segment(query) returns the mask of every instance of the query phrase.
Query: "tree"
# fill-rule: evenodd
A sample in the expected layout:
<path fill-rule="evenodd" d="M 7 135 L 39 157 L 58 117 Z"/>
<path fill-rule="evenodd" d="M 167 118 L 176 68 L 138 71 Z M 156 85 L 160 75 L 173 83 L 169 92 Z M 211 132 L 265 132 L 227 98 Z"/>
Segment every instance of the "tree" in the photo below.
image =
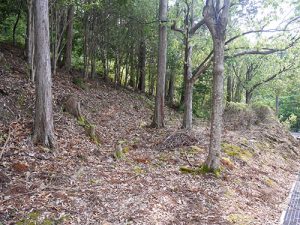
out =
<path fill-rule="evenodd" d="M 184 28 L 177 28 L 175 21 L 172 27 L 173 30 L 178 32 L 183 35 L 184 50 L 184 79 L 183 83 L 184 87 L 183 95 L 184 113 L 183 117 L 182 128 L 188 129 L 192 129 L 192 114 L 193 92 L 193 87 L 195 80 L 193 79 L 192 66 L 192 58 L 193 46 L 191 43 L 191 39 L 194 35 L 198 29 L 199 29 L 205 24 L 203 19 L 196 23 L 194 21 L 194 1 L 191 2 L 185 1 L 185 3 Z M 179 8 L 179 3 L 178 6 Z"/>
<path fill-rule="evenodd" d="M 167 0 L 160 0 L 159 13 L 159 44 L 158 67 L 158 74 L 156 92 L 155 107 L 153 121 L 153 126 L 159 128 L 164 127 L 164 116 L 165 94 L 165 81 L 166 73 L 167 51 L 167 12 L 168 4 Z"/>
<path fill-rule="evenodd" d="M 221 0 L 212 1 L 214 0 L 207 0 L 203 12 L 204 21 L 210 32 L 213 40 L 213 102 L 211 124 L 209 154 L 207 159 L 206 164 L 210 169 L 215 170 L 219 169 L 219 165 L 221 148 L 222 123 L 223 105 L 223 99 L 224 95 L 223 91 L 224 87 L 224 55 L 225 41 L 226 29 L 228 21 L 229 16 L 230 0 L 224 0 L 223 5 Z"/>
<path fill-rule="evenodd" d="M 34 0 L 34 22 L 35 30 L 34 34 L 35 46 L 35 56 L 34 63 L 36 70 L 36 99 L 35 106 L 34 129 L 34 134 L 33 138 L 36 143 L 40 143 L 51 148 L 55 147 L 55 139 L 53 123 L 52 100 L 52 92 L 51 87 L 52 83 L 51 78 L 50 45 L 49 38 L 49 29 L 48 6 L 48 0 Z"/>

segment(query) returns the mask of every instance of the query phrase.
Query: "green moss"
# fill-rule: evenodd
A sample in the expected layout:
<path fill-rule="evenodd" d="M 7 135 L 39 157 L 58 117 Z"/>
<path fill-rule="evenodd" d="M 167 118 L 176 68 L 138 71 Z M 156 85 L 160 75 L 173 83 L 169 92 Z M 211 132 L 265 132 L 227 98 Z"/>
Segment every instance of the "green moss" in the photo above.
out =
<path fill-rule="evenodd" d="M 249 159 L 253 157 L 252 153 L 249 151 L 238 146 L 232 144 L 224 143 L 222 145 L 223 152 L 227 154 L 228 156 L 233 157 L 240 159 L 244 161 L 248 161 Z"/>
<path fill-rule="evenodd" d="M 25 218 L 17 222 L 16 221 L 16 225 L 56 225 L 63 224 L 66 219 L 67 221 L 68 217 L 66 216 L 59 219 L 51 218 L 53 217 L 42 219 L 41 217 L 41 213 L 37 211 L 36 211 L 29 213 Z"/>
<path fill-rule="evenodd" d="M 88 136 L 90 137 L 91 141 L 98 145 L 102 144 L 100 139 L 96 134 L 96 129 L 95 125 L 92 124 L 82 116 L 78 118 L 78 124 L 84 128 Z"/>
<path fill-rule="evenodd" d="M 197 168 L 181 167 L 180 167 L 179 171 L 185 174 L 192 174 L 196 175 L 203 174 L 209 174 L 207 173 L 213 174 L 217 177 L 220 177 L 221 173 L 221 169 L 214 169 L 210 168 L 205 164 Z"/>

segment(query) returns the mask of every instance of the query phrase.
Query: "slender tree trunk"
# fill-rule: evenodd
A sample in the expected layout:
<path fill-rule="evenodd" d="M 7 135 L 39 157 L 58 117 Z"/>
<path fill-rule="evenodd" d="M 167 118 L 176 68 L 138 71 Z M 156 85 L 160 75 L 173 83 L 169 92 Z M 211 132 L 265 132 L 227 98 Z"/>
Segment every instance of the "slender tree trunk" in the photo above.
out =
<path fill-rule="evenodd" d="M 51 148 L 55 147 L 55 139 L 53 122 L 52 99 L 52 92 L 51 87 L 52 83 L 51 76 L 51 66 L 50 53 L 49 44 L 50 46 L 49 37 L 49 30 L 48 7 L 48 0 L 35 0 L 34 5 L 35 43 L 35 62 L 34 60 L 36 71 L 36 100 L 35 107 L 34 130 L 34 138 L 33 138 L 36 143 L 40 143 Z"/>
<path fill-rule="evenodd" d="M 144 40 L 140 42 L 139 57 L 139 74 L 140 72 L 139 84 L 138 89 L 142 92 L 144 93 L 145 91 L 146 73 L 145 69 L 146 63 L 146 45 Z"/>
<path fill-rule="evenodd" d="M 130 54 L 130 71 L 129 86 L 131 86 L 133 89 L 135 86 L 135 82 L 134 75 L 135 71 L 134 60 L 134 48 L 132 45 L 131 50 L 132 50 Z"/>
<path fill-rule="evenodd" d="M 241 102 L 242 98 L 242 93 L 241 88 L 242 90 L 242 86 L 240 81 L 237 81 L 236 88 L 234 95 L 234 102 Z"/>
<path fill-rule="evenodd" d="M 231 102 L 232 100 L 232 77 L 229 75 L 227 78 L 227 91 L 226 95 L 227 94 L 226 98 L 227 102 Z"/>
<path fill-rule="evenodd" d="M 88 63 L 89 65 L 88 61 L 89 49 L 88 43 L 89 44 L 89 35 L 88 31 L 89 33 L 88 25 L 89 27 L 88 20 L 88 16 L 87 12 L 85 12 L 84 19 L 84 57 L 83 55 L 84 59 L 84 79 L 88 80 Z"/>
<path fill-rule="evenodd" d="M 246 90 L 246 104 L 250 104 L 252 99 L 253 92 L 248 90 Z"/>
<path fill-rule="evenodd" d="M 67 33 L 65 50 L 64 59 L 64 69 L 68 72 L 70 71 L 72 62 L 72 57 L 73 33 L 73 27 L 74 9 L 74 5 L 70 5 L 68 9 L 67 24 Z"/>
<path fill-rule="evenodd" d="M 166 0 L 160 0 L 159 17 L 160 22 L 159 29 L 159 45 L 158 68 L 158 74 L 157 83 L 156 94 L 155 107 L 153 121 L 153 126 L 157 128 L 165 127 L 164 126 L 164 120 L 165 90 L 165 78 L 166 74 L 167 52 L 167 15 L 168 1 Z"/>
<path fill-rule="evenodd" d="M 170 105 L 172 106 L 174 105 L 174 101 L 175 85 L 175 75 L 176 75 L 175 71 L 172 71 L 171 69 L 169 83 L 168 91 L 168 95 L 167 93 L 168 98 L 167 99 Z"/>
<path fill-rule="evenodd" d="M 13 28 L 13 45 L 16 45 L 16 31 L 20 18 L 21 14 L 21 10 L 20 9 L 17 15 L 16 21 Z"/>
<path fill-rule="evenodd" d="M 30 75 L 32 82 L 34 82 L 35 77 L 34 66 L 33 68 L 34 62 L 34 27 L 33 8 L 33 0 L 27 0 L 27 24 L 26 51 L 27 62 L 28 64 Z"/>
<path fill-rule="evenodd" d="M 184 114 L 183 119 L 182 128 L 187 129 L 191 129 L 192 127 L 192 103 L 193 91 L 192 72 L 192 58 L 191 60 L 192 54 L 192 46 L 189 46 L 188 39 L 187 37 L 185 56 L 184 74 L 185 78 L 184 102 Z"/>
<path fill-rule="evenodd" d="M 120 54 L 118 50 L 117 49 L 115 56 L 115 64 L 114 66 L 115 74 L 114 83 L 116 89 L 117 87 L 118 86 L 120 82 L 119 83 L 120 79 Z"/>

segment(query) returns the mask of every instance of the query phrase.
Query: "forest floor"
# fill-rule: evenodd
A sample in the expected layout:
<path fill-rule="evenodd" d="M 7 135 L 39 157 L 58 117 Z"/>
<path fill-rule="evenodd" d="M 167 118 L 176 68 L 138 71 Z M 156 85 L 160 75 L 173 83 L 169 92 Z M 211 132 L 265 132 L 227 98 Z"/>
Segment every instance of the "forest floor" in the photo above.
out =
<path fill-rule="evenodd" d="M 5 57 L 0 58 L 0 155 L 0 200 L 0 224 L 104 224 L 201 224 L 205 225 L 222 224 L 277 224 L 282 211 L 286 206 L 286 200 L 291 186 L 299 168 L 298 144 L 288 132 L 283 129 L 277 121 L 245 129 L 225 129 L 223 140 L 222 169 L 220 176 L 209 174 L 185 174 L 180 171 L 181 166 L 196 167 L 203 163 L 207 155 L 209 139 L 209 128 L 207 123 L 198 121 L 192 131 L 187 132 L 180 129 L 180 115 L 170 109 L 166 109 L 166 128 L 158 130 L 149 127 L 154 103 L 144 96 L 124 89 L 117 90 L 102 82 L 89 82 L 84 90 L 73 83 L 70 77 L 62 73 L 56 75 L 53 82 L 54 98 L 54 118 L 57 147 L 54 151 L 38 146 L 34 146 L 31 139 L 34 103 L 34 85 L 29 81 L 27 69 L 21 50 L 2 44 L 0 50 Z M 81 100 L 83 115 L 95 125 L 101 143 L 95 143 L 87 137 L 81 123 L 71 115 L 63 111 L 60 103 L 61 99 L 70 94 Z M 124 153 L 121 157 L 114 157 L 114 152 L 120 144 Z"/>

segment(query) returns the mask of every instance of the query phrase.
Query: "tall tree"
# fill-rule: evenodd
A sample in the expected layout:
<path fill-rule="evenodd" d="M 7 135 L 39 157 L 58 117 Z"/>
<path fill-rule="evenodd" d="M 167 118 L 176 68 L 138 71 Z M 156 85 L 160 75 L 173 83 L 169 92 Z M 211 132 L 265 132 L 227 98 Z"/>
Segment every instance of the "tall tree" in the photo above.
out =
<path fill-rule="evenodd" d="M 153 121 L 153 126 L 159 128 L 164 127 L 164 116 L 165 94 L 165 80 L 166 74 L 167 52 L 167 17 L 168 1 L 166 0 L 160 0 L 159 13 L 159 44 L 158 67 L 158 74 L 156 92 L 155 107 Z"/>
<path fill-rule="evenodd" d="M 209 168 L 213 170 L 219 169 L 219 165 L 221 148 L 222 124 L 223 104 L 223 99 L 224 95 L 223 91 L 224 87 L 224 53 L 225 43 L 226 29 L 228 21 L 229 16 L 230 0 L 226 0 L 222 1 L 218 0 L 207 0 L 203 12 L 204 21 L 208 28 L 211 34 L 213 41 L 213 105 L 211 121 L 210 142 L 209 150 L 209 154 L 206 163 Z"/>
<path fill-rule="evenodd" d="M 51 87 L 52 83 L 51 76 L 50 45 L 49 38 L 49 29 L 48 6 L 48 0 L 34 0 L 34 20 L 35 30 L 34 34 L 35 46 L 35 57 L 34 62 L 36 70 L 36 100 L 35 107 L 34 130 L 34 138 L 33 138 L 36 143 L 40 143 L 51 148 L 55 147 L 55 139 L 53 121 L 52 98 L 52 92 Z"/>

